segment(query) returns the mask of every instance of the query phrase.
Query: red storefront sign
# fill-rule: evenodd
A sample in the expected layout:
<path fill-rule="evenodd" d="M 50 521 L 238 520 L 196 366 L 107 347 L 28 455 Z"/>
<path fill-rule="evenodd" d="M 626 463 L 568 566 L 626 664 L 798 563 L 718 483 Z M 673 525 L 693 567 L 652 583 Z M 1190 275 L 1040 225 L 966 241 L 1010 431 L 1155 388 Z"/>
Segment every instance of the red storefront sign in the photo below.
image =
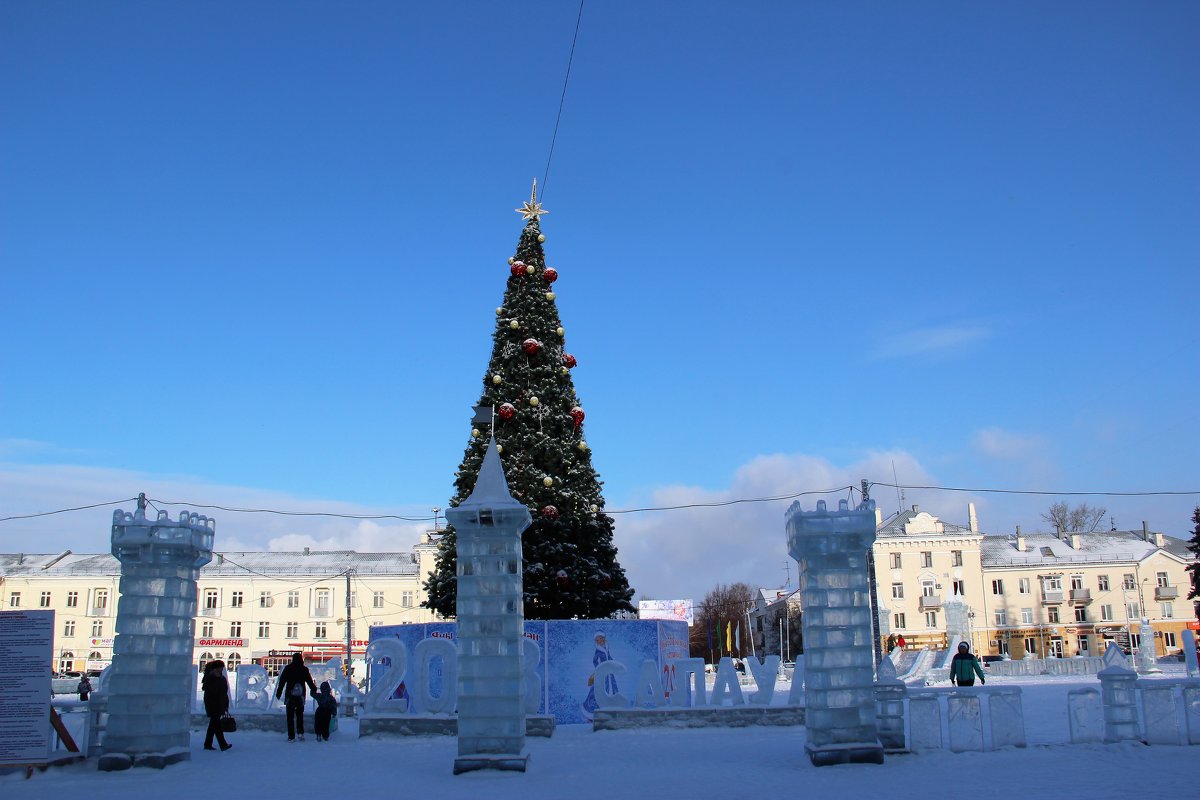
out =
<path fill-rule="evenodd" d="M 198 640 L 198 646 L 203 647 L 234 647 L 236 648 L 245 647 L 245 639 L 237 638 L 227 638 L 223 639 L 211 638 L 205 639 L 203 638 Z"/>

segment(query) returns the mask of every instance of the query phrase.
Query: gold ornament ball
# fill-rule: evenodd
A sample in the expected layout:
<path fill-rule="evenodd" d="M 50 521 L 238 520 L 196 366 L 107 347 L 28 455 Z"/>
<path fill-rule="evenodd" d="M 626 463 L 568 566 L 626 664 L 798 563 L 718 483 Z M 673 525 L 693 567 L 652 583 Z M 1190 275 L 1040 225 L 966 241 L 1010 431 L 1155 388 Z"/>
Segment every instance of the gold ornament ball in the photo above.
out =
<path fill-rule="evenodd" d="M 546 236 L 543 234 L 539 234 L 537 238 L 539 243 L 544 243 L 546 240 Z"/>
<path fill-rule="evenodd" d="M 503 308 L 498 306 L 495 310 L 497 316 L 499 316 L 503 314 Z"/>
<path fill-rule="evenodd" d="M 565 375 L 569 374 L 569 370 L 567 367 L 563 366 L 564 367 L 560 367 L 560 373 L 565 376 Z"/>
<path fill-rule="evenodd" d="M 497 450 L 498 454 L 503 452 L 503 446 L 499 444 L 497 444 Z"/>
<path fill-rule="evenodd" d="M 526 275 L 530 275 L 534 274 L 536 268 L 532 265 L 528 265 L 526 268 Z"/>
<path fill-rule="evenodd" d="M 582 451 L 587 451 L 588 447 L 587 443 L 584 441 L 580 441 L 578 445 L 578 449 Z"/>
<path fill-rule="evenodd" d="M 543 485 L 546 487 L 551 487 L 553 484 L 553 478 L 548 476 L 543 479 Z"/>
<path fill-rule="evenodd" d="M 531 396 L 528 403 L 532 406 L 537 406 L 539 403 L 539 399 L 535 396 Z"/>
<path fill-rule="evenodd" d="M 556 296 L 555 292 L 546 292 L 545 295 L 546 300 L 551 301 L 555 300 Z"/>
<path fill-rule="evenodd" d="M 514 320 L 510 321 L 509 326 L 511 329 L 515 329 L 519 328 L 519 323 L 517 320 Z"/>
<path fill-rule="evenodd" d="M 498 374 L 492 376 L 492 382 L 494 385 L 498 385 L 502 383 L 502 377 Z"/>
<path fill-rule="evenodd" d="M 590 507 L 590 511 L 593 513 L 597 513 L 599 509 L 598 505 L 592 504 Z"/>
<path fill-rule="evenodd" d="M 565 335 L 565 329 L 562 327 L 558 327 L 556 331 L 557 335 L 561 337 Z"/>
<path fill-rule="evenodd" d="M 511 265 L 515 262 L 515 257 L 509 257 L 507 261 L 508 264 Z"/>
<path fill-rule="evenodd" d="M 471 433 L 472 437 L 476 438 L 480 437 L 481 433 L 478 429 L 472 429 Z"/>

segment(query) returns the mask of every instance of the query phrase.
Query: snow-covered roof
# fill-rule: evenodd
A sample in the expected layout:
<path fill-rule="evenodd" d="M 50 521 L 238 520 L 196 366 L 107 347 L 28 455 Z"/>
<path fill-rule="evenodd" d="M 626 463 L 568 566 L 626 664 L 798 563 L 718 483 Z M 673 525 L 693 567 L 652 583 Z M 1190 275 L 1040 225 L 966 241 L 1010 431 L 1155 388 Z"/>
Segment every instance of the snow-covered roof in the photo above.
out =
<path fill-rule="evenodd" d="M 271 575 L 338 575 L 352 568 L 360 574 L 417 574 L 418 561 L 412 552 L 359 553 L 351 550 L 296 552 L 215 552 L 211 562 L 200 569 L 201 575 L 241 575 L 250 572 Z M 76 554 L 68 552 L 64 554 L 0 554 L 0 575 L 13 577 L 22 576 L 70 577 L 77 575 L 120 575 L 120 563 L 110 554 Z"/>
<path fill-rule="evenodd" d="M 969 527 L 946 522 L 914 506 L 913 508 L 894 514 L 877 526 L 877 538 L 892 537 L 900 537 L 923 533 L 930 534 L 972 534 L 979 535 L 979 531 L 972 531 Z"/>
<path fill-rule="evenodd" d="M 1073 563 L 1133 562 L 1141 561 L 1159 549 L 1155 543 L 1155 534 L 1151 533 L 1149 542 L 1144 538 L 1141 530 L 1135 531 L 1104 531 L 1056 534 L 1048 533 L 1034 533 L 1022 535 L 1026 547 L 1023 552 L 1017 549 L 1018 535 L 985 535 L 981 548 L 981 558 L 984 567 L 1033 565 L 1069 565 Z M 1164 551 L 1185 561 L 1191 561 L 1192 557 L 1184 541 L 1164 535 Z M 1071 536 L 1078 536 L 1079 549 L 1072 547 Z"/>

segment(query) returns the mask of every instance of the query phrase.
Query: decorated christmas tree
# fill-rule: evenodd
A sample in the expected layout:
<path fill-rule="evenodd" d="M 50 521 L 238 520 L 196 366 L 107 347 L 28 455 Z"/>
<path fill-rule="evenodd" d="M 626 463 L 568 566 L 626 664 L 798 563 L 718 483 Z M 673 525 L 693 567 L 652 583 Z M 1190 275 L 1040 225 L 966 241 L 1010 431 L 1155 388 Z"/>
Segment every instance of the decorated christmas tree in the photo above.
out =
<path fill-rule="evenodd" d="M 519 211 L 526 221 L 514 257 L 509 259 L 507 285 L 502 306 L 497 308 L 493 347 L 469 441 L 455 480 L 455 493 L 450 503 L 454 507 L 471 495 L 490 437 L 496 438 L 511 495 L 528 506 L 534 521 L 522 536 L 524 560 L 524 614 L 527 619 L 606 618 L 619 611 L 632 611 L 632 593 L 613 544 L 613 519 L 605 514 L 601 486 L 584 433 L 585 411 L 575 392 L 572 375 L 577 359 L 565 349 L 565 331 L 556 308 L 554 285 L 559 273 L 545 263 L 539 217 L 546 213 L 536 199 L 536 182 L 532 198 Z M 456 535 L 450 526 L 439 540 L 436 564 L 425 585 L 427 606 L 449 617 L 456 612 Z"/>

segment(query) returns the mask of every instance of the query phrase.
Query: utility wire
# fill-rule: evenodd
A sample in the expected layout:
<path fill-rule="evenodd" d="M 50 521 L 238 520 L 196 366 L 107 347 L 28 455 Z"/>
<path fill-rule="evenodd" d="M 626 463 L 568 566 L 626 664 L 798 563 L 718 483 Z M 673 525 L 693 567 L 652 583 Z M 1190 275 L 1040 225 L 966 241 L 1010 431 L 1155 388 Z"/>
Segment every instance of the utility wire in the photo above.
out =
<path fill-rule="evenodd" d="M 368 515 L 327 512 L 288 511 L 270 509 L 226 507 L 220 505 L 158 500 L 155 501 L 163 505 L 186 506 L 197 508 L 215 509 L 237 513 L 267 513 L 285 516 L 314 516 L 369 520 L 374 519 L 391 519 L 403 521 L 427 521 L 432 518 L 426 516 L 416 517 L 383 514 L 373 515 Z"/>
<path fill-rule="evenodd" d="M 25 519 L 29 519 L 101 507 L 136 501 L 137 497 L 107 502 L 43 512 L 24 515 L 17 515 L 0 517 L 0 522 Z"/>
<path fill-rule="evenodd" d="M 579 9 L 565 77 L 551 142 L 542 183 L 542 198 L 544 201 L 548 180 L 548 176 L 564 105 L 571 68 L 581 22 L 584 4 L 584 0 L 580 0 Z"/>
<path fill-rule="evenodd" d="M 603 513 L 611 514 L 620 514 L 657 511 L 679 510 L 693 508 L 723 507 L 739 504 L 770 502 L 792 499 L 807 495 L 822 494 L 831 494 L 854 488 L 852 485 L 828 490 L 819 490 L 805 491 L 784 495 L 755 498 L 742 498 L 716 502 L 702 503 L 694 503 L 655 507 L 644 507 L 611 511 L 607 510 Z"/>
<path fill-rule="evenodd" d="M 962 492 L 1012 494 L 1042 496 L 1105 496 L 1128 497 L 1157 496 L 1179 496 L 1200 495 L 1200 491 L 1133 491 L 1129 492 L 1109 491 L 1057 491 L 955 487 L 896 484 L 880 482 L 870 482 L 870 486 L 882 486 L 907 490 L 911 489 Z"/>

